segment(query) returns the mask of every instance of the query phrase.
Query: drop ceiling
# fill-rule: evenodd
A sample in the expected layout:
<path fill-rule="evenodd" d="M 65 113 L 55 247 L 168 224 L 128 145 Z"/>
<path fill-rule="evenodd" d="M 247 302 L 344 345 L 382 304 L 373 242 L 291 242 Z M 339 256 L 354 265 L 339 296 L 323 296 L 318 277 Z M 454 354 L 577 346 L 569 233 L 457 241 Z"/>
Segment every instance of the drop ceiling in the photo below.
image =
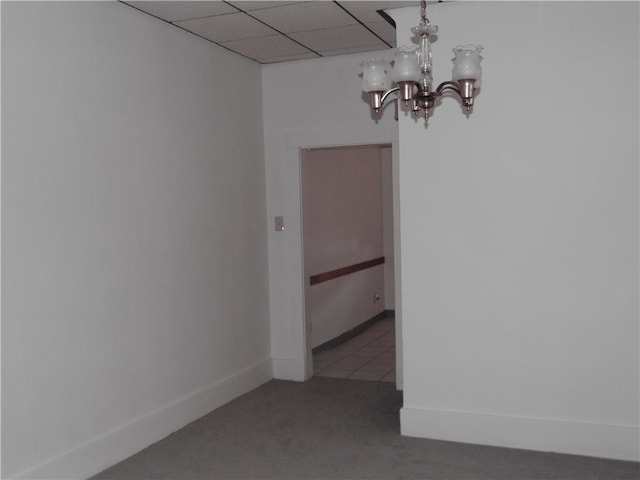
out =
<path fill-rule="evenodd" d="M 236 53 L 262 64 L 380 50 L 395 47 L 395 30 L 391 20 L 378 13 L 386 9 L 420 5 L 420 1 L 299 1 L 231 1 L 196 1 L 122 1 L 127 5 L 151 15 Z"/>

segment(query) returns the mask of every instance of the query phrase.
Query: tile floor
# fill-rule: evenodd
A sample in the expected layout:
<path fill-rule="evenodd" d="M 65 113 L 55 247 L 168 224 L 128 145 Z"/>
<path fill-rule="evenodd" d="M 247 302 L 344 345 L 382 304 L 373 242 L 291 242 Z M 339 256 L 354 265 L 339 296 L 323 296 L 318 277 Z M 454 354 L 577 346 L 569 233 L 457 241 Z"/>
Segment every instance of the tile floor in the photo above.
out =
<path fill-rule="evenodd" d="M 313 356 L 314 370 L 314 375 L 321 377 L 344 378 L 375 381 L 395 382 L 395 364 L 396 360 L 395 345 L 395 326 L 393 317 L 386 317 L 371 325 L 367 330 L 338 346 L 319 352 Z"/>

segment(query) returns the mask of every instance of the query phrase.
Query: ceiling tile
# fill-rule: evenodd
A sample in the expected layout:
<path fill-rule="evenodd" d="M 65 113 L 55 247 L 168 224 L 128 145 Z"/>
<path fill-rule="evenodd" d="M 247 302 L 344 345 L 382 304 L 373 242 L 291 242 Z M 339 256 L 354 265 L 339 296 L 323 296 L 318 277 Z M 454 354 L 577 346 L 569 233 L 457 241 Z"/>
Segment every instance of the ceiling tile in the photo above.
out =
<path fill-rule="evenodd" d="M 276 29 L 284 33 L 288 33 L 356 24 L 358 22 L 346 12 L 333 2 L 323 1 L 298 3 L 289 5 L 252 11 L 251 14 L 260 20 L 272 26 Z"/>
<path fill-rule="evenodd" d="M 259 63 L 275 63 L 289 61 L 300 60 L 314 58 L 319 58 L 319 55 L 314 53 L 310 52 L 308 53 L 291 55 L 272 57 L 259 58 Z"/>
<path fill-rule="evenodd" d="M 339 1 L 338 3 L 358 18 L 364 23 L 375 22 L 380 21 L 381 17 L 377 11 L 410 6 L 420 6 L 420 1 L 396 1 L 392 0 L 382 1 L 351 1 Z"/>
<path fill-rule="evenodd" d="M 171 22 L 209 16 L 239 12 L 236 8 L 222 1 L 129 1 L 125 3 L 157 17 Z"/>
<path fill-rule="evenodd" d="M 321 52 L 323 56 L 331 56 L 351 54 L 356 53 L 371 52 L 372 48 L 368 46 L 363 46 L 357 47 L 347 47 L 334 50 L 329 50 Z M 381 48 L 377 50 L 384 50 L 384 48 Z M 390 47 L 384 47 L 388 49 Z M 379 56 L 375 57 L 379 59 Z"/>
<path fill-rule="evenodd" d="M 293 33 L 288 35 L 313 50 L 322 54 L 325 51 L 330 51 L 348 47 L 368 47 L 372 50 L 389 48 L 388 46 L 365 28 L 360 25 L 351 25 L 349 26 Z"/>
<path fill-rule="evenodd" d="M 283 1 L 272 1 L 258 0 L 254 1 L 244 0 L 240 0 L 236 1 L 231 1 L 225 2 L 230 4 L 243 11 L 250 11 L 281 6 L 288 5 L 296 3 L 300 3 L 311 0 Z"/>
<path fill-rule="evenodd" d="M 256 20 L 244 13 L 232 13 L 234 14 L 223 15 L 183 21 L 175 23 L 181 27 L 200 35 L 212 41 L 220 43 L 243 38 L 252 38 L 271 35 L 277 33 L 272 29 Z"/>
<path fill-rule="evenodd" d="M 266 63 L 368 51 L 378 51 L 388 49 L 396 44 L 394 27 L 375 11 L 410 6 L 419 7 L 419 0 L 404 1 L 398 0 L 356 0 L 335 1 L 323 0 L 265 1 L 245 0 L 208 0 L 130 1 L 126 0 L 122 3 L 170 22 L 177 26 L 261 63 Z M 428 0 L 428 4 L 436 3 L 436 0 Z"/>
<path fill-rule="evenodd" d="M 381 38 L 385 41 L 389 43 L 396 41 L 396 29 L 387 22 L 383 20 L 378 22 L 370 23 L 365 23 L 366 27 L 370 29 Z"/>
<path fill-rule="evenodd" d="M 242 39 L 221 43 L 221 45 L 231 50 L 251 58 L 258 60 L 262 58 L 312 53 L 314 53 L 290 39 L 282 35 L 274 35 L 270 36 L 248 39 Z"/>

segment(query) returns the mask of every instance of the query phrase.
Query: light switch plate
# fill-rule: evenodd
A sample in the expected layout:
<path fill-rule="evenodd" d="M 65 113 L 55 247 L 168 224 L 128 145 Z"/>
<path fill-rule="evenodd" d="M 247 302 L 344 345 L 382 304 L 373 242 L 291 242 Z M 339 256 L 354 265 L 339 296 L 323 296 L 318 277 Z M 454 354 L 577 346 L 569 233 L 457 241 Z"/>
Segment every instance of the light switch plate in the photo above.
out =
<path fill-rule="evenodd" d="M 275 219 L 275 230 L 278 231 L 284 231 L 284 223 L 283 216 L 276 216 Z"/>

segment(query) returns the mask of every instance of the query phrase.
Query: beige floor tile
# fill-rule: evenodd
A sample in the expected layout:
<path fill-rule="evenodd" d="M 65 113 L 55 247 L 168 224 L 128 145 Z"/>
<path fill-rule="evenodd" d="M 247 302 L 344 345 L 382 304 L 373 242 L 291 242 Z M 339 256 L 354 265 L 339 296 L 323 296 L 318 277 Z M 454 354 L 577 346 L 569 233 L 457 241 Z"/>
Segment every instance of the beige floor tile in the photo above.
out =
<path fill-rule="evenodd" d="M 395 382 L 396 380 L 395 369 L 388 373 L 383 377 L 382 377 L 381 381 L 390 382 Z"/>
<path fill-rule="evenodd" d="M 395 367 L 395 361 L 392 359 L 385 359 L 380 357 L 373 359 L 368 362 L 362 367 L 367 366 L 371 368 L 386 368 L 387 371 Z"/>
<path fill-rule="evenodd" d="M 332 367 L 338 369 L 342 370 L 347 369 L 356 370 L 362 366 L 362 365 L 366 364 L 368 360 L 366 358 L 356 357 L 345 357 L 332 365 Z"/>
<path fill-rule="evenodd" d="M 313 373 L 317 376 L 321 377 L 340 378 L 346 378 L 350 376 L 353 372 L 352 370 L 346 370 L 334 369 L 328 368 L 330 369 L 324 369 L 319 372 Z"/>
<path fill-rule="evenodd" d="M 359 372 L 370 372 L 378 374 L 381 378 L 388 373 L 393 367 L 389 365 L 377 365 L 365 364 L 356 371 Z"/>
<path fill-rule="evenodd" d="M 385 318 L 370 327 L 364 332 L 341 345 L 324 351 L 314 355 L 314 375 L 336 378 L 348 378 L 364 380 L 395 382 L 395 326 L 393 318 Z"/>

